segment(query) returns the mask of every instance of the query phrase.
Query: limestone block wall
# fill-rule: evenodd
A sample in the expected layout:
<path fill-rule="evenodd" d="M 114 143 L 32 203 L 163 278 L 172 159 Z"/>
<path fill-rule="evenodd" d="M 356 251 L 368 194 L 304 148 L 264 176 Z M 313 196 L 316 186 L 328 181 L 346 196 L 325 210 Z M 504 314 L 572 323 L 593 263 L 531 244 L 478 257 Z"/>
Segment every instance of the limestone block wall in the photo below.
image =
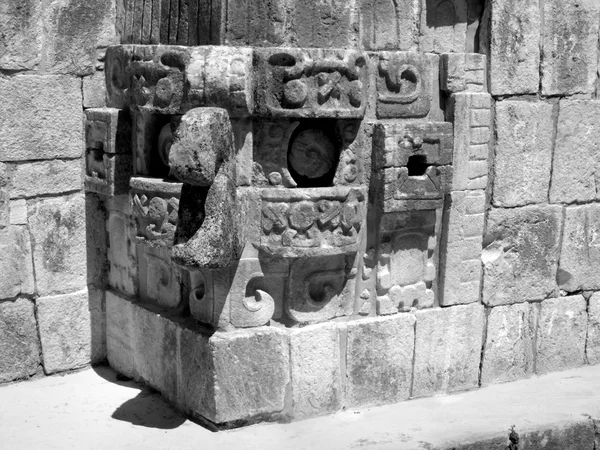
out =
<path fill-rule="evenodd" d="M 103 54 L 106 47 L 119 42 L 115 29 L 116 9 L 114 0 L 87 1 L 83 0 L 24 1 L 2 1 L 0 8 L 0 94 L 3 103 L 0 112 L 0 383 L 27 378 L 36 374 L 49 374 L 74 369 L 105 358 L 104 295 L 106 272 L 102 258 L 106 253 L 105 213 L 98 197 L 84 194 L 82 189 L 83 121 L 83 108 L 104 106 Z"/>
<path fill-rule="evenodd" d="M 535 373 L 540 374 L 596 362 L 598 325 L 596 316 L 598 291 L 598 211 L 597 174 L 600 167 L 600 102 L 598 98 L 598 35 L 600 4 L 596 1 L 549 0 L 541 3 L 517 0 L 489 0 L 486 5 L 480 36 L 482 51 L 488 54 L 489 86 L 494 102 L 494 164 L 491 168 L 490 201 L 482 250 L 483 273 L 482 301 L 486 308 L 486 332 L 482 355 L 481 384 L 513 380 Z"/>

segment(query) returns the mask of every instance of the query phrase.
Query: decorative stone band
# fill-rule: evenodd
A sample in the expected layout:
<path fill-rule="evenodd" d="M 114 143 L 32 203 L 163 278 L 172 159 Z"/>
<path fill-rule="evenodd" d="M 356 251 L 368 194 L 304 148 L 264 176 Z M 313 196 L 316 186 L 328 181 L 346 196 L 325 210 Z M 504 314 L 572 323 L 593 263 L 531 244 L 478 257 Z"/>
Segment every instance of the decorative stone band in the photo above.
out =
<path fill-rule="evenodd" d="M 337 188 L 274 189 L 263 189 L 262 194 L 262 212 L 260 248 L 269 254 L 292 258 L 304 256 L 321 256 L 356 252 L 363 233 L 364 222 L 366 217 L 366 188 L 335 187 Z"/>
<path fill-rule="evenodd" d="M 378 118 L 427 118 L 439 121 L 441 112 L 437 100 L 440 81 L 449 92 L 485 90 L 485 82 L 481 68 L 486 59 L 474 54 L 445 55 L 441 81 L 439 55 L 411 52 L 375 52 L 371 54 L 356 50 L 340 49 L 262 48 L 211 46 L 187 47 L 175 46 L 125 45 L 108 48 L 106 54 L 106 77 L 108 105 L 117 108 L 132 107 L 136 109 L 159 114 L 181 114 L 194 107 L 215 106 L 226 108 L 232 118 L 252 116 L 276 118 L 328 118 L 361 119 L 367 113 L 367 98 L 372 89 L 376 90 L 375 112 Z"/>
<path fill-rule="evenodd" d="M 177 225 L 179 201 L 182 187 L 182 183 L 164 181 L 159 179 L 135 177 L 131 179 L 131 192 L 132 212 L 135 223 L 135 237 L 138 242 L 154 246 L 172 246 Z"/>

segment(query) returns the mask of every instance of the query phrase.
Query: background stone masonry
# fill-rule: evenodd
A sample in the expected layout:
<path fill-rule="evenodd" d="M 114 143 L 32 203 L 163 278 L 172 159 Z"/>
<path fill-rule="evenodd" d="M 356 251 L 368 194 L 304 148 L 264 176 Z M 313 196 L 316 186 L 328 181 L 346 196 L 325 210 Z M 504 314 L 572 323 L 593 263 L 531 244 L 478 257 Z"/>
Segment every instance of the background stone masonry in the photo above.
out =
<path fill-rule="evenodd" d="M 382 338 L 376 331 L 381 321 L 397 320 L 399 333 L 380 343 L 381 353 L 363 356 L 380 362 L 381 372 L 399 366 L 413 383 L 410 392 L 394 392 L 394 399 L 469 388 L 600 362 L 600 209 L 600 110 L 598 72 L 600 5 L 596 0 L 546 0 L 542 6 L 529 0 L 487 0 L 481 24 L 468 13 L 461 33 L 472 36 L 480 25 L 479 51 L 488 55 L 490 91 L 493 97 L 493 159 L 487 191 L 488 207 L 482 255 L 483 277 L 481 296 L 472 303 L 420 311 L 393 318 L 378 318 L 348 325 L 348 378 L 361 371 L 362 342 Z M 229 2 L 183 2 L 176 20 L 138 13 L 165 2 L 106 0 L 10 0 L 0 3 L 0 283 L 0 383 L 73 369 L 105 359 L 105 293 L 109 285 L 134 296 L 137 290 L 127 270 L 110 270 L 106 260 L 107 248 L 115 261 L 128 262 L 128 249 L 119 246 L 118 237 L 106 235 L 107 210 L 126 212 L 126 198 L 104 204 L 99 197 L 82 192 L 83 109 L 104 106 L 103 56 L 105 47 L 121 42 L 201 44 L 243 44 L 249 20 L 264 20 L 265 45 L 281 45 L 386 48 L 385 23 L 374 24 L 360 12 L 384 3 L 377 0 L 343 1 L 343 13 L 327 21 L 326 32 L 307 34 L 303 22 L 316 12 L 293 7 L 301 0 L 248 1 L 249 13 L 233 9 L 224 26 L 219 8 Z M 442 52 L 477 51 L 467 45 L 447 45 L 440 51 L 429 37 L 425 11 L 435 1 L 404 1 L 406 25 L 397 49 Z M 389 339 L 414 340 L 414 364 L 407 363 L 396 346 L 397 360 L 390 363 Z M 201 15 L 201 4 L 215 10 L 208 35 L 205 28 L 190 29 L 188 16 Z M 295 353 L 306 352 L 300 331 L 293 336 Z M 357 387 L 348 393 L 349 402 L 369 397 Z M 374 27 L 375 41 L 366 39 L 361 27 Z M 477 1 L 468 1 L 469 11 L 477 11 Z M 323 334 L 334 333 L 323 325 Z M 172 26 L 162 30 L 163 21 Z"/>

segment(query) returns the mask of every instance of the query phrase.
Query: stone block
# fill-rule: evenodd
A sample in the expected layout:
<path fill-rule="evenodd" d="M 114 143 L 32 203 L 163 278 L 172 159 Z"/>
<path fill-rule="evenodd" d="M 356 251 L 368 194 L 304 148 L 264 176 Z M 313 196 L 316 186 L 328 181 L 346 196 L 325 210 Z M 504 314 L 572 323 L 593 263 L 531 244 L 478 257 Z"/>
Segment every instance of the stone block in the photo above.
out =
<path fill-rule="evenodd" d="M 483 306 L 479 304 L 453 306 L 449 308 L 435 309 L 416 311 L 415 359 L 414 364 L 412 396 L 417 397 L 429 396 L 437 393 L 450 392 L 477 388 L 479 380 L 479 370 L 485 319 Z"/>
<path fill-rule="evenodd" d="M 558 123 L 555 141 L 552 177 L 550 192 L 550 202 L 557 203 L 587 202 L 600 199 L 598 192 L 600 173 L 600 101 L 594 100 L 562 100 L 559 105 Z"/>
<path fill-rule="evenodd" d="M 55 160 L 23 163 L 14 165 L 9 169 L 11 178 L 10 199 L 33 197 L 48 194 L 58 194 L 76 191 L 81 189 L 82 185 L 82 174 L 81 159 L 74 160 Z"/>
<path fill-rule="evenodd" d="M 133 345 L 133 357 L 137 375 L 136 379 L 143 380 L 158 390 L 171 400 L 175 400 L 177 396 L 178 384 L 178 356 L 179 346 L 177 324 L 149 308 L 148 309 L 140 305 L 134 305 L 130 338 Z"/>
<path fill-rule="evenodd" d="M 6 382 L 21 378 L 26 378 L 37 373 L 40 363 L 40 347 L 33 302 L 27 299 L 21 298 L 14 301 L 0 302 L 0 383 Z"/>
<path fill-rule="evenodd" d="M 0 91 L 14 93 L 5 97 L 3 107 L 0 113 L 0 121 L 3 125 L 0 131 L 0 161 L 10 161 L 64 158 L 80 158 L 82 153 L 82 105 L 81 80 L 75 77 L 61 76 L 50 76 L 18 75 L 17 76 L 0 78 Z"/>
<path fill-rule="evenodd" d="M 454 152 L 452 161 L 453 167 L 452 190 L 481 190 L 486 189 L 488 182 L 488 171 L 489 145 L 491 133 L 491 95 L 484 93 L 458 93 L 451 96 L 450 108 L 452 112 L 454 127 Z"/>
<path fill-rule="evenodd" d="M 466 51 L 467 41 L 467 22 L 468 12 L 466 0 L 421 0 L 420 50 L 425 52 L 446 53 L 450 52 L 463 53 Z"/>
<path fill-rule="evenodd" d="M 20 294 L 33 294 L 35 289 L 34 280 L 34 274 L 32 260 L 32 251 L 30 235 L 26 227 L 22 226 L 10 226 L 0 231 L 0 272 L 2 275 L 0 278 L 0 299 L 12 298 Z"/>
<path fill-rule="evenodd" d="M 86 241 L 87 284 L 101 288 L 105 288 L 108 282 L 108 275 L 109 265 L 107 256 L 108 248 L 108 237 L 106 225 L 107 225 L 108 214 L 106 210 L 106 205 L 98 195 L 89 193 L 85 195 Z"/>
<path fill-rule="evenodd" d="M 600 293 L 596 292 L 589 298 L 588 315 L 588 326 L 586 344 L 586 359 L 589 364 L 596 364 L 600 363 Z"/>
<path fill-rule="evenodd" d="M 85 126 L 85 135 L 86 149 L 92 149 L 101 151 L 108 154 L 131 154 L 131 136 L 132 132 L 131 117 L 128 111 L 112 108 L 99 107 L 86 109 L 85 114 L 86 121 Z"/>
<path fill-rule="evenodd" d="M 352 314 L 355 299 L 354 284 L 354 277 L 351 272 L 354 264 L 354 258 L 341 255 L 308 258 L 294 260 L 290 267 L 289 293 L 287 295 L 286 311 L 291 318 L 300 323 L 318 322 Z"/>
<path fill-rule="evenodd" d="M 483 292 L 483 302 L 490 306 L 546 299 L 557 291 L 556 277 L 558 262 L 560 236 L 562 224 L 562 206 L 551 206 L 529 206 L 513 209 L 492 209 L 489 214 L 482 256 L 484 267 Z"/>
<path fill-rule="evenodd" d="M 596 240 L 600 230 L 600 205 L 595 203 L 581 206 L 570 206 L 566 208 L 565 218 L 557 280 L 560 289 L 570 292 L 585 290 L 600 290 L 600 276 L 595 269 L 600 261 L 600 243 Z"/>
<path fill-rule="evenodd" d="M 116 44 L 120 41 L 114 26 L 116 14 L 115 3 L 111 0 L 102 0 L 91 2 L 83 0 L 68 0 L 61 2 L 52 2 L 47 5 L 45 11 L 45 27 L 44 56 L 43 60 L 45 69 L 54 72 L 81 76 L 93 73 L 96 60 L 96 48 Z"/>
<path fill-rule="evenodd" d="M 33 200 L 28 205 L 28 221 L 32 239 L 33 259 L 36 277 L 37 293 L 42 296 L 76 291 L 86 286 L 86 229 L 85 200 L 83 194 L 76 194 L 71 196 Z"/>
<path fill-rule="evenodd" d="M 281 11 L 287 10 L 288 27 L 295 31 L 294 36 L 295 45 L 299 47 L 344 48 L 358 48 L 358 15 L 354 4 L 345 0 L 334 0 L 328 3 L 318 2 L 288 2 L 287 8 L 283 7 L 284 2 L 280 0 L 271 2 L 282 5 Z M 259 0 L 253 0 L 256 4 L 261 3 L 263 8 L 267 8 L 267 2 Z M 267 26 L 275 26 L 278 24 L 268 24 Z"/>
<path fill-rule="evenodd" d="M 133 325 L 134 311 L 134 306 L 130 301 L 111 291 L 107 291 L 105 300 L 106 310 L 106 338 L 107 358 L 110 365 L 116 372 L 134 378 L 137 374 L 135 364 L 135 348 L 133 339 L 134 333 Z"/>
<path fill-rule="evenodd" d="M 87 289 L 70 294 L 45 297 L 41 297 L 36 300 L 37 312 L 44 368 L 46 374 L 74 369 L 90 363 L 92 354 L 91 349 L 92 338 L 91 333 L 91 321 Z"/>
<path fill-rule="evenodd" d="M 128 215 L 116 210 L 110 210 L 107 225 L 109 244 L 107 255 L 109 266 L 108 282 L 111 287 L 124 293 L 133 296 L 137 295 L 138 291 L 138 273 L 137 252 L 135 244 L 132 240 L 132 228 L 131 219 Z"/>
<path fill-rule="evenodd" d="M 570 95 L 579 93 L 590 94 L 594 92 L 598 65 L 597 45 L 599 26 L 598 16 L 600 9 L 600 4 L 595 0 L 551 0 L 543 2 L 543 24 L 541 53 L 542 95 Z"/>
<path fill-rule="evenodd" d="M 83 83 L 83 108 L 102 108 L 106 106 L 106 83 L 104 71 L 96 71 L 91 75 L 84 77 L 82 81 Z"/>
<path fill-rule="evenodd" d="M 499 306 L 491 309 L 487 319 L 487 325 L 486 340 L 483 355 L 481 381 L 483 385 L 514 381 L 528 377 L 534 373 L 535 363 L 535 342 L 538 308 L 537 304 L 522 303 L 513 305 Z"/>
<path fill-rule="evenodd" d="M 255 73 L 254 96 L 254 113 L 263 117 L 320 118 L 324 117 L 354 119 L 362 118 L 365 113 L 369 80 L 367 65 L 368 55 L 357 50 L 276 48 L 254 50 L 254 69 Z"/>
<path fill-rule="evenodd" d="M 360 12 L 360 28 L 362 45 L 368 50 L 392 50 L 413 51 L 417 50 L 419 38 L 420 4 L 411 0 L 404 0 L 397 2 L 392 2 L 385 0 L 361 0 L 359 4 Z"/>
<path fill-rule="evenodd" d="M 580 295 L 548 299 L 542 302 L 537 330 L 536 348 L 537 352 L 536 361 L 536 372 L 539 374 L 568 369 L 586 364 L 585 351 L 587 328 L 587 301 Z"/>
<path fill-rule="evenodd" d="M 553 120 L 553 105 L 542 102 L 502 101 L 496 103 L 496 114 L 495 118 L 497 139 L 496 144 L 494 171 L 493 202 L 495 206 L 504 207 L 522 206 L 527 204 L 547 202 L 552 162 L 554 118 Z"/>
<path fill-rule="evenodd" d="M 282 413 L 284 409 L 287 387 L 290 381 L 289 340 L 287 333 L 283 330 L 267 327 L 254 329 L 250 331 L 218 332 L 212 335 L 209 341 L 201 335 L 182 330 L 181 345 L 182 379 L 184 379 L 180 393 L 180 400 L 185 406 L 185 410 L 192 410 L 215 423 L 222 423 L 250 419 L 257 416 Z M 202 373 L 212 371 L 212 376 L 208 377 Z"/>
<path fill-rule="evenodd" d="M 432 105 L 438 90 L 438 83 L 433 82 L 439 73 L 439 56 L 412 52 L 379 52 L 373 63 L 377 65 L 376 76 L 376 114 L 379 119 L 391 118 L 426 117 L 432 109 Z"/>
<path fill-rule="evenodd" d="M 88 287 L 88 298 L 90 314 L 91 336 L 91 359 L 92 363 L 103 361 L 107 359 L 106 342 L 106 310 L 105 291 L 92 287 Z"/>
<path fill-rule="evenodd" d="M 490 91 L 492 95 L 532 94 L 537 92 L 539 88 L 540 46 L 540 31 L 542 22 L 539 4 L 528 0 L 492 0 L 482 21 L 484 27 L 480 39 L 481 43 L 489 42 L 489 48 L 485 49 L 488 56 L 489 66 Z"/>
<path fill-rule="evenodd" d="M 3 38 L 0 44 L 0 70 L 30 70 L 35 68 L 41 63 L 44 34 L 43 30 L 44 22 L 44 3 L 36 0 L 28 0 L 20 2 L 5 2 L 1 5 L 0 14 L 0 27 L 3 31 Z"/>
<path fill-rule="evenodd" d="M 471 303 L 479 301 L 482 269 L 481 255 L 484 226 L 486 199 L 484 191 L 456 191 L 451 193 L 445 204 L 445 218 L 443 222 L 445 229 L 442 234 L 440 257 L 439 296 L 441 305 L 446 306 Z M 477 251 L 472 251 L 474 246 Z"/>
<path fill-rule="evenodd" d="M 10 215 L 9 184 L 10 180 L 8 167 L 5 163 L 0 163 L 0 229 L 6 227 L 10 222 Z"/>
<path fill-rule="evenodd" d="M 188 303 L 186 297 L 187 287 L 186 279 L 180 266 L 175 265 L 171 260 L 169 249 L 160 246 L 154 247 L 147 245 L 137 245 L 138 265 L 139 287 L 139 297 L 146 302 L 157 304 L 166 309 L 182 311 Z"/>
<path fill-rule="evenodd" d="M 10 218 L 10 225 L 27 225 L 27 203 L 25 199 L 20 199 L 18 200 L 14 200 L 9 202 Z"/>
<path fill-rule="evenodd" d="M 415 336 L 415 317 L 411 314 L 399 314 L 387 317 L 380 317 L 348 322 L 347 331 L 345 406 L 349 407 L 368 406 L 399 402 L 410 397 L 413 378 L 412 372 Z"/>
<path fill-rule="evenodd" d="M 486 72 L 487 66 L 486 56 L 481 54 L 471 53 L 447 53 L 440 56 L 440 67 L 441 89 L 449 93 L 466 92 L 487 92 L 487 76 Z"/>
<path fill-rule="evenodd" d="M 340 410 L 342 405 L 342 385 L 340 343 L 340 325 L 333 323 L 329 323 L 304 327 L 293 330 L 290 335 L 290 355 L 293 407 L 293 417 L 299 418 L 331 413 Z"/>

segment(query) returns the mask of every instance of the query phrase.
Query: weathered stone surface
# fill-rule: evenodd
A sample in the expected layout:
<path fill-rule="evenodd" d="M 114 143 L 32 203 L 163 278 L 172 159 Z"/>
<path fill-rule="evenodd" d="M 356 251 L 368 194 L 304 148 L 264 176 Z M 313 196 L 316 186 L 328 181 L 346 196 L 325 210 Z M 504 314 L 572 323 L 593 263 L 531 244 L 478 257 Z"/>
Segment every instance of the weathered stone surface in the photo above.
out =
<path fill-rule="evenodd" d="M 399 314 L 388 317 L 371 318 L 347 323 L 347 345 L 346 362 L 347 366 L 345 394 L 345 403 L 347 407 L 375 405 L 396 402 L 406 399 L 411 396 L 412 372 L 412 366 L 414 346 L 415 318 L 413 314 Z"/>
<path fill-rule="evenodd" d="M 58 194 L 80 190 L 82 185 L 82 168 L 80 159 L 73 160 L 55 160 L 25 163 L 13 165 L 10 170 L 11 179 L 10 199 L 32 197 L 47 194 Z"/>
<path fill-rule="evenodd" d="M 488 182 L 488 173 L 489 145 L 492 127 L 491 110 L 492 99 L 490 95 L 485 93 L 468 93 L 464 92 L 451 95 L 450 106 L 454 124 L 454 150 L 452 162 L 453 175 L 452 190 L 463 190 L 486 189 Z"/>
<path fill-rule="evenodd" d="M 87 284 L 101 288 L 105 288 L 108 282 L 108 276 L 109 264 L 107 256 L 108 248 L 108 236 L 106 227 L 108 216 L 105 204 L 100 197 L 94 194 L 86 194 L 85 198 L 86 240 L 86 255 L 87 277 Z"/>
<path fill-rule="evenodd" d="M 597 50 L 600 4 L 595 0 L 548 0 L 543 3 L 543 11 L 544 15 L 542 37 L 542 95 L 567 95 L 579 93 L 589 94 L 593 92 L 597 75 L 598 59 Z"/>
<path fill-rule="evenodd" d="M 220 423 L 249 418 L 258 415 L 282 412 L 285 405 L 286 388 L 290 380 L 289 363 L 289 339 L 286 331 L 274 328 L 266 327 L 227 333 L 215 333 L 210 341 L 214 367 L 215 399 L 215 411 L 206 418 L 216 423 Z"/>
<path fill-rule="evenodd" d="M 17 2 L 3 2 L 0 6 L 0 28 L 4 31 L 0 43 L 0 70 L 24 70 L 33 69 L 40 64 L 42 55 L 43 33 L 44 3 L 36 0 L 28 0 Z"/>
<path fill-rule="evenodd" d="M 489 66 L 490 89 L 491 95 L 502 95 L 536 93 L 539 88 L 540 42 L 541 13 L 538 3 L 527 0 L 490 0 L 482 21 L 482 30 L 480 38 L 480 43 L 484 44 L 489 41 L 489 48 L 485 49 L 488 56 Z"/>
<path fill-rule="evenodd" d="M 177 382 L 178 360 L 178 332 L 176 323 L 151 310 L 134 304 L 132 321 L 131 336 L 135 366 L 138 377 L 145 381 L 164 394 L 168 398 L 174 400 L 177 396 L 178 386 Z"/>
<path fill-rule="evenodd" d="M 445 229 L 442 235 L 440 262 L 439 288 L 440 304 L 446 306 L 471 303 L 479 301 L 482 267 L 481 256 L 484 225 L 486 200 L 484 191 L 454 191 L 447 198 L 444 225 Z"/>
<path fill-rule="evenodd" d="M 536 318 L 539 305 L 526 303 L 511 305 L 499 306 L 492 309 L 487 318 L 487 327 L 486 340 L 484 349 L 481 380 L 482 384 L 491 384 L 518 380 L 526 377 L 534 373 L 535 353 Z"/>
<path fill-rule="evenodd" d="M 396 50 L 413 51 L 417 49 L 419 38 L 420 6 L 418 2 L 407 0 L 395 2 L 384 0 L 360 0 L 360 21 L 361 41 L 366 50 Z"/>
<path fill-rule="evenodd" d="M 91 363 L 91 323 L 87 289 L 70 294 L 46 297 L 41 297 L 36 300 L 38 321 L 42 350 L 44 369 L 47 374 L 78 368 Z"/>
<path fill-rule="evenodd" d="M 115 371 L 130 377 L 135 377 L 137 373 L 135 366 L 135 350 L 133 338 L 133 325 L 134 305 L 128 300 L 111 291 L 107 291 L 105 300 L 106 310 L 106 334 L 107 358 L 110 365 Z"/>
<path fill-rule="evenodd" d="M 320 2 L 292 2 L 285 5 L 288 12 L 288 26 L 295 31 L 294 42 L 299 47 L 307 47 L 356 48 L 358 33 L 358 15 L 354 4 L 345 0 L 334 0 L 326 3 Z M 255 4 L 264 4 L 263 8 L 267 7 L 265 0 L 255 0 Z M 273 3 L 285 4 L 282 0 Z M 270 26 L 276 27 L 281 25 L 275 23 Z"/>
<path fill-rule="evenodd" d="M 569 297 L 562 297 L 549 299 L 542 302 L 537 330 L 537 339 L 536 343 L 537 357 L 536 372 L 540 374 L 577 367 L 585 364 L 585 346 L 587 330 L 587 303 L 581 294 Z"/>
<path fill-rule="evenodd" d="M 342 396 L 342 384 L 340 352 L 340 326 L 335 323 L 327 323 L 301 328 L 293 331 L 290 335 L 290 349 L 293 402 L 293 416 L 297 418 L 306 417 L 335 412 L 341 408 Z"/>
<path fill-rule="evenodd" d="M 81 76 L 93 73 L 96 60 L 96 48 L 115 44 L 119 42 L 115 27 L 116 6 L 114 0 L 102 0 L 91 2 L 84 0 L 66 0 L 59 2 L 50 2 L 46 7 L 44 13 L 45 36 L 43 61 L 45 69 L 53 72 L 73 74 Z"/>
<path fill-rule="evenodd" d="M 70 196 L 35 200 L 28 204 L 28 219 L 32 240 L 33 256 L 36 278 L 37 293 L 42 296 L 76 291 L 86 286 L 86 233 L 85 200 L 83 194 L 76 194 Z"/>
<path fill-rule="evenodd" d="M 106 348 L 106 314 L 105 291 L 92 287 L 88 287 L 88 298 L 90 315 L 91 337 L 91 359 L 92 363 L 106 360 L 107 355 Z"/>
<path fill-rule="evenodd" d="M 484 249 L 482 253 L 482 260 L 484 264 L 483 302 L 491 306 L 543 299 L 552 295 L 557 290 L 556 277 L 562 217 L 562 206 L 527 206 L 514 209 L 492 209 L 488 216 L 487 231 L 484 237 Z"/>
<path fill-rule="evenodd" d="M 36 373 L 40 364 L 40 349 L 33 302 L 27 299 L 20 298 L 15 301 L 0 302 L 0 383 L 30 376 Z"/>
<path fill-rule="evenodd" d="M 589 364 L 596 364 L 600 363 L 600 293 L 596 292 L 589 298 L 588 315 L 588 327 L 586 343 L 586 359 Z"/>
<path fill-rule="evenodd" d="M 0 113 L 0 161 L 11 161 L 62 158 L 79 158 L 82 153 L 82 106 L 81 80 L 75 77 L 61 76 L 48 76 L 19 75 L 12 77 L 0 77 L 0 92 L 9 92 L 13 94 L 4 96 L 4 103 Z"/>
<path fill-rule="evenodd" d="M 9 183 L 9 172 L 8 167 L 5 163 L 0 163 L 0 229 L 5 227 L 11 222 L 10 218 L 9 191 L 10 190 Z"/>
<path fill-rule="evenodd" d="M 25 199 L 20 199 L 18 200 L 14 200 L 9 202 L 10 218 L 10 225 L 27 225 L 27 203 Z"/>
<path fill-rule="evenodd" d="M 506 207 L 520 206 L 533 203 L 542 203 L 547 201 L 552 161 L 553 135 L 554 122 L 552 113 L 553 109 L 552 105 L 542 102 L 502 101 L 496 103 L 496 114 L 495 119 L 497 139 L 496 144 L 494 171 L 494 183 L 493 202 L 495 206 Z"/>
<path fill-rule="evenodd" d="M 596 204 L 579 206 L 571 206 L 566 208 L 565 220 L 557 280 L 560 289 L 570 292 L 585 290 L 600 290 L 600 276 L 595 269 L 600 261 L 600 244 L 597 237 L 600 232 L 600 205 Z"/>
<path fill-rule="evenodd" d="M 107 255 L 109 266 L 108 282 L 111 287 L 124 293 L 133 296 L 137 295 L 138 291 L 138 273 L 137 252 L 135 243 L 131 240 L 131 230 L 132 226 L 130 217 L 119 211 L 115 210 L 111 210 L 108 217 L 107 228 L 109 240 L 109 245 Z"/>
<path fill-rule="evenodd" d="M 34 294 L 34 277 L 30 236 L 26 227 L 22 226 L 11 226 L 0 231 L 0 275 L 0 299 L 12 298 L 20 294 Z"/>
<path fill-rule="evenodd" d="M 106 104 L 106 95 L 105 74 L 101 71 L 97 71 L 93 75 L 87 76 L 83 78 L 83 108 L 103 108 Z"/>
<path fill-rule="evenodd" d="M 466 51 L 467 39 L 467 25 L 468 9 L 466 0 L 421 0 L 420 50 L 427 52 L 445 53 L 450 52 L 464 53 Z"/>
<path fill-rule="evenodd" d="M 416 311 L 416 318 L 415 359 L 414 365 L 412 397 L 419 397 L 431 395 L 437 393 L 458 391 L 478 387 L 479 369 L 484 327 L 484 307 L 479 304 L 454 306 L 449 308 Z"/>
<path fill-rule="evenodd" d="M 551 203 L 569 203 L 577 201 L 590 201 L 599 199 L 598 188 L 600 181 L 600 101 L 590 100 L 564 100 L 560 102 L 557 131 L 555 145 L 550 199 Z"/>
<path fill-rule="evenodd" d="M 449 53 L 441 55 L 440 61 L 440 72 L 441 89 L 451 93 L 464 92 L 487 92 L 487 63 L 485 55 L 474 53 Z"/>

